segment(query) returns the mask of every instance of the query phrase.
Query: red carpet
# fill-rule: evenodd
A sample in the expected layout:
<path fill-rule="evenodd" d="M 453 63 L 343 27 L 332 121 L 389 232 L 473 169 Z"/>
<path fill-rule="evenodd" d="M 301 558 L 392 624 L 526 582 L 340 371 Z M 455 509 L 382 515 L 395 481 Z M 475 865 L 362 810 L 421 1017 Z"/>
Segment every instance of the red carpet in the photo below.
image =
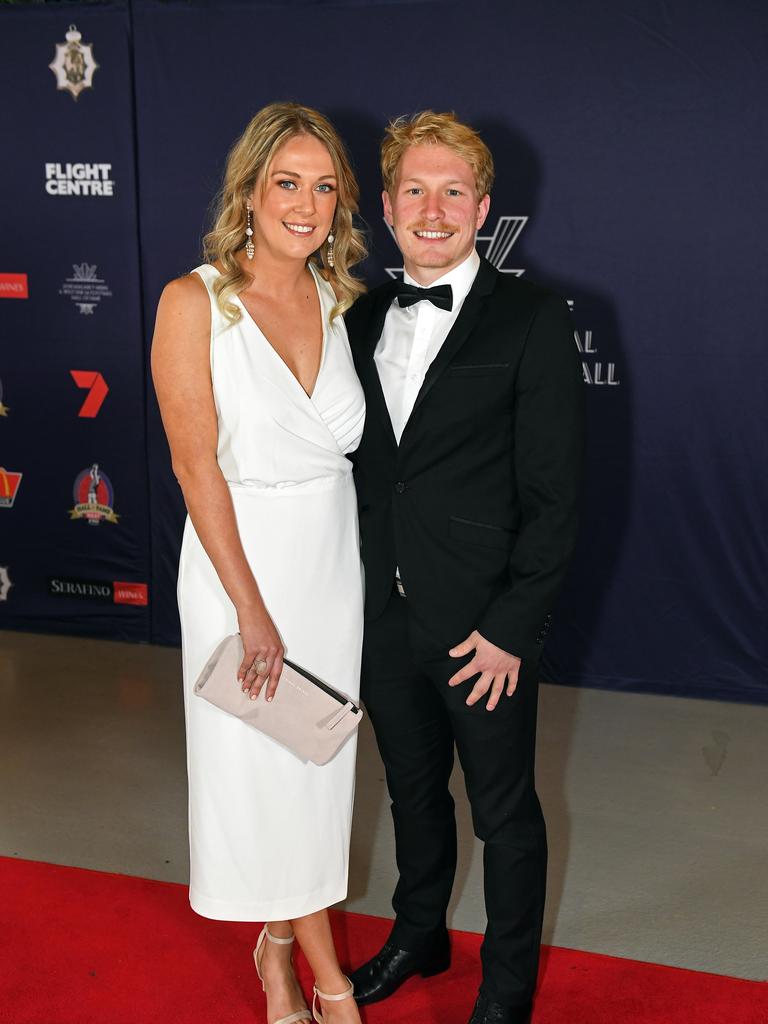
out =
<path fill-rule="evenodd" d="M 264 1024 L 264 1002 L 249 953 L 259 930 L 254 925 L 211 922 L 196 916 L 188 906 L 185 886 L 0 857 L 0 1023 L 5 1024 Z M 544 953 L 534 1024 L 766 1024 L 768 1020 L 768 985 L 557 948 L 547 948 Z M 466 1024 L 477 989 L 479 936 L 456 931 L 451 973 L 427 981 L 413 980 L 387 1002 L 362 1011 L 366 1024 Z M 341 912 L 333 919 L 343 963 L 357 963 L 378 949 L 389 930 L 388 920 Z M 300 960 L 300 973 L 306 991 L 310 985 L 306 963 Z"/>

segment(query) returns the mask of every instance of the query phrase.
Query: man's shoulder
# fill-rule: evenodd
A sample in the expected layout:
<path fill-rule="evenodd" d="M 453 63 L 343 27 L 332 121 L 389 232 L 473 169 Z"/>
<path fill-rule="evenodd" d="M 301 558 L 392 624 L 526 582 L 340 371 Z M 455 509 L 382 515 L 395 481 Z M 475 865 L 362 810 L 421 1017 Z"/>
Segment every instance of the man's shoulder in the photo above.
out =
<path fill-rule="evenodd" d="M 528 278 L 519 277 L 515 275 L 495 271 L 495 283 L 493 291 L 493 296 L 495 301 L 513 304 L 518 308 L 523 308 L 527 307 L 534 311 L 549 303 L 564 303 L 565 301 L 552 289 Z"/>
<path fill-rule="evenodd" d="M 345 314 L 345 322 L 350 339 L 362 332 L 366 331 L 368 322 L 380 303 L 390 295 L 393 283 L 392 281 L 386 281 L 371 289 L 360 296 Z"/>

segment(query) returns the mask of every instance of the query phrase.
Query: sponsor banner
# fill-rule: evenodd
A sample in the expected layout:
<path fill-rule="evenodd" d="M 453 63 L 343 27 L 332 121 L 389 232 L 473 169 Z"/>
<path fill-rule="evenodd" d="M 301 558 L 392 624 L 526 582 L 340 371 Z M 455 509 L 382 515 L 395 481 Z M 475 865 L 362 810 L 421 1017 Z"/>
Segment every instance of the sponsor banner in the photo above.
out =
<path fill-rule="evenodd" d="M 73 196 L 110 197 L 114 196 L 115 181 L 111 177 L 112 163 L 90 163 L 80 162 L 70 163 L 46 162 L 45 167 L 45 191 L 52 196 Z"/>
<path fill-rule="evenodd" d="M 97 526 L 104 522 L 116 524 L 119 519 L 113 508 L 114 494 L 110 479 L 100 468 L 97 462 L 83 470 L 77 477 L 73 489 L 75 505 L 69 510 L 70 520 L 83 519 L 91 526 Z"/>
<path fill-rule="evenodd" d="M 9 575 L 9 570 L 7 566 L 0 566 L 0 602 L 4 602 L 8 600 L 10 590 L 13 585 Z"/>
<path fill-rule="evenodd" d="M 140 606 L 148 606 L 148 584 L 120 581 L 90 580 L 57 576 L 48 578 L 48 593 L 54 596 L 75 598 L 107 603 Z"/>
<path fill-rule="evenodd" d="M 48 65 L 56 77 L 58 90 L 68 91 L 75 101 L 82 92 L 93 87 L 93 75 L 99 67 L 94 58 L 92 44 L 82 43 L 82 36 L 74 24 L 70 24 L 69 29 L 65 35 L 65 42 L 56 44 L 54 60 Z"/>
<path fill-rule="evenodd" d="M 0 273 L 0 298 L 24 299 L 28 299 L 29 295 L 28 284 L 28 277 L 26 273 Z"/>
<path fill-rule="evenodd" d="M 70 370 L 70 373 L 78 388 L 88 389 L 88 394 L 77 415 L 83 418 L 92 418 L 96 417 L 109 391 L 108 386 L 100 372 L 94 371 Z"/>
<path fill-rule="evenodd" d="M 13 507 L 23 474 L 19 472 L 7 470 L 0 466 L 0 508 L 8 508 Z"/>
<path fill-rule="evenodd" d="M 64 283 L 60 289 L 59 294 L 71 300 L 81 315 L 92 315 L 103 299 L 112 298 L 112 292 L 104 280 L 97 275 L 97 265 L 84 262 L 79 264 L 73 264 L 73 276 L 66 278 Z"/>

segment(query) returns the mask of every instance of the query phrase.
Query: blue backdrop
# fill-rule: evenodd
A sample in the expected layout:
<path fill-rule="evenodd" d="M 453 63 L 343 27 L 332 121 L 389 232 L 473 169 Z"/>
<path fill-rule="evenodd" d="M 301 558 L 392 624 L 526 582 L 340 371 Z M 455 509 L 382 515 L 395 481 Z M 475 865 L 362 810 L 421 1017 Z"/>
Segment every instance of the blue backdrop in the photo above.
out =
<path fill-rule="evenodd" d="M 502 270 L 549 283 L 573 303 L 574 341 L 582 353 L 590 423 L 585 522 L 577 557 L 547 645 L 546 672 L 558 682 L 768 702 L 766 475 L 762 468 L 768 365 L 765 355 L 768 144 L 763 130 L 768 12 L 753 2 L 600 3 L 406 2 L 195 3 L 139 1 L 2 10 L 0 68 L 12 154 L 0 167 L 5 209 L 0 251 L 0 404 L 0 533 L 0 622 L 7 626 L 176 643 L 175 573 L 183 509 L 145 367 L 155 308 L 163 283 L 200 263 L 200 238 L 229 146 L 256 109 L 273 99 L 293 99 L 322 108 L 346 137 L 359 174 L 372 251 L 364 272 L 372 284 L 400 270 L 397 250 L 380 214 L 377 148 L 385 120 L 424 107 L 451 109 L 481 129 L 497 160 L 497 184 L 478 248 Z M 72 22 L 81 36 L 64 72 L 48 69 Z"/>

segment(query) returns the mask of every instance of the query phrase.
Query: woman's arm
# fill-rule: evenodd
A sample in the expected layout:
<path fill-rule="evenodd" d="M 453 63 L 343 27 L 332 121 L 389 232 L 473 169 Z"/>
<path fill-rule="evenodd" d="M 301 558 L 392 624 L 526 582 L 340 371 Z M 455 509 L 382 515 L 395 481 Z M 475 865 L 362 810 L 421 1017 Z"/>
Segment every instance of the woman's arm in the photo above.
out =
<path fill-rule="evenodd" d="M 181 487 L 190 518 L 228 596 L 236 608 L 245 653 L 238 677 L 255 698 L 269 675 L 267 698 L 273 696 L 282 669 L 283 647 L 278 633 L 268 614 L 241 543 L 229 489 L 217 461 L 218 430 L 210 370 L 210 304 L 206 288 L 195 274 L 168 283 L 162 294 L 158 308 L 151 357 L 152 373 L 163 422 L 171 452 L 173 471 Z M 252 665 L 258 658 L 267 662 L 267 671 L 258 677 Z"/>

